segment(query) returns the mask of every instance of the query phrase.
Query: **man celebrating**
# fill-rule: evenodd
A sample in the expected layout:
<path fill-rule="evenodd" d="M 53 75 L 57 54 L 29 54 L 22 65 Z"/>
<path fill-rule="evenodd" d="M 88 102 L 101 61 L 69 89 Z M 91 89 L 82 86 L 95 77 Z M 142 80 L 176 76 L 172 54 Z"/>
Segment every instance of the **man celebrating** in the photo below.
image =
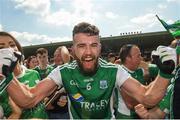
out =
<path fill-rule="evenodd" d="M 76 25 L 73 30 L 73 44 L 72 49 L 74 54 L 75 60 L 71 63 L 60 66 L 53 70 L 48 77 L 43 80 L 39 82 L 37 86 L 31 89 L 25 88 L 25 86 L 20 85 L 16 78 L 10 83 L 7 89 L 9 94 L 16 103 L 20 106 L 24 108 L 30 108 L 34 106 L 45 97 L 49 95 L 52 91 L 56 85 L 63 86 L 68 94 L 70 105 L 69 109 L 71 117 L 75 119 L 84 118 L 89 119 L 94 118 L 113 118 L 112 109 L 112 93 L 115 87 L 120 88 L 125 91 L 131 96 L 139 102 L 147 106 L 152 106 L 158 103 L 163 97 L 167 87 L 169 83 L 168 79 L 172 72 L 173 71 L 164 71 L 166 64 L 161 64 L 160 73 L 154 82 L 154 83 L 147 87 L 142 85 L 136 80 L 131 77 L 122 67 L 108 63 L 100 58 L 99 59 L 101 48 L 100 39 L 99 35 L 99 31 L 97 27 L 88 23 L 83 22 Z M 167 50 L 160 48 L 158 50 L 161 59 L 163 63 L 170 60 L 174 61 L 174 54 L 168 52 L 168 48 Z M 2 60 L 6 59 L 1 54 Z M 162 52 L 167 55 L 161 55 Z M 3 65 L 3 61 L 0 64 Z M 174 66 L 171 67 L 174 68 Z"/>

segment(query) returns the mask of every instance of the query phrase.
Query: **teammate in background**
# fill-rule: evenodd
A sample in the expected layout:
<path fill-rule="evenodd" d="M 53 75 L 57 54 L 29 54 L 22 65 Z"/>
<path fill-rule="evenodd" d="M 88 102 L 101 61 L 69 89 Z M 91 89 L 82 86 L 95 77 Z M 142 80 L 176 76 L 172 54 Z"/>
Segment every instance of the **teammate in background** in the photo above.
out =
<path fill-rule="evenodd" d="M 108 62 L 113 63 L 115 62 L 116 58 L 116 57 L 115 53 L 109 53 L 107 59 Z"/>
<path fill-rule="evenodd" d="M 146 83 L 146 81 L 144 79 L 143 69 L 138 67 L 142 59 L 140 50 L 138 46 L 137 45 L 129 44 L 125 44 L 127 45 L 123 45 L 120 50 L 119 57 L 121 60 L 121 64 L 122 68 L 128 72 L 131 76 L 137 80 L 142 84 L 145 85 Z M 130 97 L 129 96 L 126 92 L 122 91 L 121 90 L 121 94 L 116 88 L 115 92 L 117 103 L 115 104 L 117 104 L 115 108 L 115 117 L 118 119 L 135 119 L 139 118 L 135 113 L 133 110 L 131 110 L 128 108 L 129 106 L 128 102 L 133 100 L 135 100 Z"/>
<path fill-rule="evenodd" d="M 174 114 L 173 112 L 173 108 L 176 109 L 180 108 L 178 107 L 179 103 L 179 100 L 178 100 L 174 102 L 172 101 L 173 99 L 173 94 L 176 95 L 173 93 L 178 93 L 178 92 L 177 88 L 179 87 L 174 88 L 175 84 L 176 86 L 178 81 L 179 77 L 178 79 L 179 75 L 178 77 L 179 67 L 180 69 L 178 62 L 179 64 L 179 60 L 177 58 L 177 65 L 178 65 L 176 69 L 177 72 L 175 77 L 171 79 L 171 83 L 168 87 L 167 89 L 166 96 L 161 100 L 159 104 L 151 109 L 147 109 L 144 105 L 140 104 L 138 104 L 135 108 L 136 112 L 141 118 L 146 119 L 154 119 L 152 118 L 160 119 L 164 118 L 169 119 L 176 118 L 180 118 L 179 113 L 178 115 L 179 111 L 180 110 L 175 111 L 178 112 Z M 179 39 L 174 39 L 176 40 L 173 40 L 169 46 L 170 47 L 175 49 L 175 48 L 179 46 L 177 46 L 179 41 L 177 40 Z M 176 49 L 177 54 L 179 54 L 178 49 Z M 176 104 L 178 105 L 173 105 Z"/>
<path fill-rule="evenodd" d="M 38 72 L 40 75 L 41 80 L 47 77 L 49 73 L 53 70 L 53 67 L 50 66 L 48 60 L 48 53 L 47 49 L 43 48 L 39 48 L 38 50 L 37 48 L 36 55 L 37 59 L 39 64 L 39 66 L 37 66 L 33 69 L 37 71 L 38 71 Z"/>
<path fill-rule="evenodd" d="M 25 86 L 21 86 L 18 81 L 14 78 L 7 88 L 8 92 L 13 100 L 22 107 L 26 108 L 30 108 L 34 106 L 45 97 L 51 94 L 52 91 L 56 85 L 63 86 L 68 94 L 70 116 L 75 119 L 82 118 L 90 119 L 91 118 L 113 118 L 112 107 L 112 92 L 115 87 L 127 92 L 128 94 L 139 102 L 147 106 L 153 106 L 159 102 L 162 98 L 164 94 L 169 83 L 169 79 L 174 68 L 173 65 L 167 67 L 172 67 L 172 69 L 168 69 L 168 71 L 163 71 L 166 69 L 166 65 L 164 63 L 171 61 L 175 62 L 174 58 L 174 54 L 169 52 L 169 49 L 165 49 L 160 46 L 157 50 L 161 59 L 163 63 L 160 68 L 160 72 L 155 81 L 151 85 L 147 87 L 142 85 L 138 81 L 133 78 L 120 66 L 108 63 L 100 58 L 101 47 L 99 35 L 99 31 L 97 27 L 88 23 L 83 22 L 76 25 L 73 30 L 73 50 L 75 59 L 72 63 L 63 65 L 58 67 L 51 72 L 48 77 L 43 80 L 35 87 L 31 89 L 24 89 Z M 5 55 L 4 54 L 0 56 L 3 59 Z M 162 51 L 166 56 L 162 55 Z M 4 65 L 2 61 L 0 65 Z M 10 64 L 7 65 L 10 66 Z"/>
<path fill-rule="evenodd" d="M 55 68 L 58 66 L 63 64 L 66 63 L 70 62 L 70 54 L 68 50 L 65 46 L 61 46 L 57 48 L 54 53 L 54 64 L 52 66 Z"/>
<path fill-rule="evenodd" d="M 53 101 L 49 103 L 46 108 L 48 114 L 48 118 L 51 119 L 69 119 L 68 107 L 67 94 L 64 92 L 60 93 L 59 91 L 63 89 L 62 87 L 61 89 L 57 88 L 50 96 L 50 97 L 45 98 L 45 101 Z M 54 53 L 54 61 L 53 68 L 55 68 L 60 65 L 67 63 L 71 62 L 70 61 L 70 54 L 68 50 L 65 46 L 61 46 L 57 48 Z"/>
<path fill-rule="evenodd" d="M 145 78 L 147 75 L 148 74 L 152 77 L 156 77 L 158 74 L 158 69 L 156 65 L 153 66 L 143 62 L 141 54 L 140 50 L 138 46 L 133 44 L 125 44 L 127 45 L 123 45 L 120 50 L 119 57 L 121 60 L 121 64 L 122 68 L 127 71 L 130 75 L 144 85 L 147 85 L 147 82 Z M 117 100 L 118 103 L 115 104 L 117 104 L 115 112 L 116 118 L 120 119 L 123 118 L 130 119 L 134 118 L 135 119 L 139 118 L 138 116 L 133 109 L 132 102 L 134 106 L 134 104 L 137 104 L 133 98 L 129 96 L 126 92 L 123 91 L 122 90 L 120 94 L 116 88 L 115 92 Z M 142 64 L 143 63 L 143 66 Z M 153 71 L 155 72 L 152 72 Z"/>
<path fill-rule="evenodd" d="M 13 73 L 16 79 L 24 85 L 31 87 L 35 86 L 40 80 L 39 74 L 34 70 L 26 69 L 26 68 L 22 66 L 22 59 L 20 59 L 17 63 L 14 70 L 13 69 Z M 20 119 L 25 119 L 36 118 L 45 119 L 47 118 L 47 114 L 46 113 L 44 104 L 40 102 L 33 108 L 29 109 L 25 109 L 23 110 L 21 115 L 19 114 L 20 115 Z M 0 47 L 1 49 L 6 48 L 10 48 L 14 50 L 14 51 L 18 51 L 22 53 L 22 49 L 18 41 L 12 36 L 8 33 L 4 32 L 0 32 Z M 4 116 L 7 117 L 8 117 L 12 114 L 13 110 L 10 105 L 9 102 L 9 96 L 6 90 L 5 91 L 4 90 L 0 96 L 0 104 L 3 108 L 4 112 Z M 25 101 L 27 99 L 21 99 L 21 101 Z M 8 51 L 7 53 L 4 53 L 8 55 L 9 55 Z M 7 59 L 7 58 L 8 57 L 4 58 Z M 8 71 L 5 72 L 8 73 Z M 2 62 L 2 59 L 1 60 Z"/>
<path fill-rule="evenodd" d="M 29 56 L 26 61 L 26 67 L 29 69 L 34 69 L 37 65 L 38 67 L 38 62 L 36 56 Z"/>

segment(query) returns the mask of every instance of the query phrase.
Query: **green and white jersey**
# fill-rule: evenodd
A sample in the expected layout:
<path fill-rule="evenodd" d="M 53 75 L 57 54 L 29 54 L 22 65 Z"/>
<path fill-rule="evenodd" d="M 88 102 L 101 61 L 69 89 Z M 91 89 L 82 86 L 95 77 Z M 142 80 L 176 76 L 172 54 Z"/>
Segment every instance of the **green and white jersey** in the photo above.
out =
<path fill-rule="evenodd" d="M 25 67 L 22 67 L 23 71 L 19 76 L 16 76 L 17 79 L 22 83 L 23 83 L 28 86 L 31 87 L 35 86 L 39 81 L 40 79 L 40 77 L 37 71 L 24 68 Z M 40 103 L 34 107 L 30 109 L 23 110 L 21 115 L 20 119 L 27 119 L 34 118 L 47 119 L 48 117 L 45 110 L 45 107 L 43 103 Z M 4 114 L 7 118 L 8 117 L 11 115 L 12 111 L 10 104 L 9 106 L 9 101 L 8 96 L 9 98 L 7 91 L 4 91 L 0 96 L 0 103 L 4 110 Z"/>
<path fill-rule="evenodd" d="M 170 111 L 171 101 L 171 97 L 173 93 L 174 84 L 170 84 L 167 89 L 167 91 L 163 99 L 160 101 L 158 105 L 161 110 L 166 113 L 166 116 L 164 116 L 168 119 L 169 119 Z"/>
<path fill-rule="evenodd" d="M 173 106 L 173 101 L 174 93 L 174 89 L 175 81 L 178 80 L 179 80 L 180 75 L 179 77 L 180 71 L 180 65 L 178 65 L 176 69 L 176 73 L 174 78 L 172 79 L 171 80 L 172 88 L 171 92 L 172 90 L 171 95 L 169 99 L 170 101 L 170 119 L 174 119 L 173 108 L 174 107 L 176 106 Z"/>
<path fill-rule="evenodd" d="M 161 110 L 166 113 L 166 118 L 169 119 L 174 119 L 173 110 L 173 101 L 174 89 L 175 81 L 179 79 L 180 66 L 177 66 L 176 70 L 176 74 L 175 75 L 171 80 L 171 82 L 167 89 L 167 91 L 164 97 L 160 102 L 158 105 Z"/>
<path fill-rule="evenodd" d="M 156 64 L 148 64 L 148 68 L 149 76 L 152 77 L 156 77 L 158 75 L 159 69 Z"/>
<path fill-rule="evenodd" d="M 130 76 L 121 66 L 112 64 L 105 61 L 99 58 L 98 63 L 98 68 L 96 72 L 93 76 L 85 76 L 80 70 L 76 61 L 71 62 L 73 63 L 68 64 L 68 63 L 63 65 L 56 68 L 49 74 L 48 78 L 52 79 L 57 85 L 63 85 L 65 89 L 68 94 L 69 105 L 69 109 L 70 117 L 76 119 L 84 118 L 85 119 L 99 119 L 97 118 L 105 119 L 112 118 L 113 116 L 113 102 L 112 93 L 115 87 L 120 87 Z"/>
<path fill-rule="evenodd" d="M 146 84 L 146 81 L 144 79 L 144 70 L 141 68 L 139 68 L 134 71 L 132 71 L 127 68 L 123 65 L 121 65 L 123 69 L 125 69 L 131 76 L 132 77 L 134 78 L 144 85 Z"/>
<path fill-rule="evenodd" d="M 118 89 L 115 89 L 115 95 L 116 99 L 115 100 L 115 104 L 118 104 L 116 105 L 115 106 L 115 117 L 118 119 L 131 119 L 136 118 L 137 120 L 138 116 L 135 112 L 134 110 L 130 110 L 126 105 L 125 102 L 122 97 Z M 131 76 L 132 77 L 139 81 L 141 83 L 145 85 L 146 81 L 144 79 L 144 72 L 142 68 L 138 68 L 136 71 L 132 71 L 127 68 L 123 65 L 121 65 L 123 69 L 127 71 Z"/>
<path fill-rule="evenodd" d="M 38 66 L 33 69 L 37 71 L 38 71 L 38 72 L 40 76 L 41 80 L 47 77 L 49 74 L 54 68 L 51 66 L 49 65 L 45 68 L 47 69 L 40 69 L 40 67 Z"/>
<path fill-rule="evenodd" d="M 40 77 L 37 71 L 30 69 L 23 68 L 23 72 L 19 75 L 15 77 L 22 83 L 28 86 L 29 87 L 33 87 L 40 81 Z"/>

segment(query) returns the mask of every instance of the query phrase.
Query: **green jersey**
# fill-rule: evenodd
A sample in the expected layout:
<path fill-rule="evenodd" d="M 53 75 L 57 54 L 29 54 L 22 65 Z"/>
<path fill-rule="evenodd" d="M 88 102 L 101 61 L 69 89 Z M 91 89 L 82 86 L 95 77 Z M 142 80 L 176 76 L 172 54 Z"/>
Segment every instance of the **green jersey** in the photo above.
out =
<path fill-rule="evenodd" d="M 38 71 L 38 72 L 40 76 L 41 80 L 48 76 L 50 72 L 54 69 L 52 66 L 49 65 L 45 68 L 47 69 L 40 69 L 40 67 L 38 66 L 33 69 L 37 71 Z"/>
<path fill-rule="evenodd" d="M 68 94 L 69 105 L 69 109 L 70 117 L 76 119 L 82 118 L 87 119 L 96 119 L 100 118 L 103 119 L 107 118 L 112 118 L 113 116 L 113 108 L 112 93 L 115 87 L 120 87 L 130 76 L 121 66 L 112 64 L 105 61 L 99 58 L 98 62 L 98 66 L 97 70 L 95 74 L 91 76 L 88 76 L 83 74 L 78 66 L 77 61 L 73 61 L 73 62 L 68 64 L 68 63 L 63 65 L 56 68 L 49 74 L 48 78 L 52 79 L 55 83 L 59 85 L 63 85 L 65 89 Z"/>
<path fill-rule="evenodd" d="M 174 84 L 170 84 L 167 89 L 167 91 L 164 97 L 160 102 L 158 105 L 161 110 L 165 113 L 166 113 L 166 114 L 165 118 L 169 119 L 170 111 L 171 101 L 171 97 L 173 93 Z"/>
<path fill-rule="evenodd" d="M 152 77 L 156 77 L 158 75 L 159 69 L 156 64 L 148 64 L 148 68 L 149 76 Z"/>
<path fill-rule="evenodd" d="M 160 102 L 158 105 L 161 110 L 166 113 L 166 118 L 169 119 L 174 119 L 173 110 L 173 101 L 174 89 L 175 81 L 179 79 L 179 74 L 180 68 L 179 70 L 180 66 L 177 66 L 176 70 L 176 74 L 175 75 L 171 80 L 171 82 L 167 89 L 167 91 L 164 97 Z"/>
<path fill-rule="evenodd" d="M 158 105 L 161 110 L 166 113 L 166 118 L 169 119 L 174 119 L 173 110 L 173 101 L 174 89 L 175 81 L 179 79 L 179 74 L 180 68 L 179 70 L 180 66 L 177 66 L 176 70 L 176 74 L 175 75 L 171 80 L 171 82 L 167 89 L 167 91 L 164 97 L 160 102 Z"/>
<path fill-rule="evenodd" d="M 172 90 L 171 95 L 169 99 L 170 103 L 170 119 L 175 119 L 177 118 L 174 118 L 173 109 L 173 107 L 175 107 L 179 108 L 180 107 L 174 106 L 173 100 L 174 94 L 174 90 L 175 88 L 174 87 L 176 83 L 174 82 L 177 80 L 179 80 L 180 75 L 179 77 L 180 73 L 180 66 L 178 65 L 176 69 L 176 73 L 175 76 L 171 81 L 172 86 Z M 177 90 L 176 92 L 178 92 Z M 177 101 L 176 100 L 176 102 L 177 102 Z M 179 111 L 179 110 L 178 109 L 178 111 Z"/>
<path fill-rule="evenodd" d="M 16 77 L 20 82 L 25 84 L 26 85 L 30 86 L 28 87 L 32 87 L 34 86 L 39 82 L 40 78 L 40 77 L 37 71 L 24 68 L 25 67 L 22 67 L 23 71 L 19 76 L 16 76 Z M 23 110 L 21 115 L 20 119 L 26 119 L 35 118 L 39 118 L 46 119 L 47 117 L 46 110 L 45 112 L 45 107 L 43 103 L 40 103 L 34 107 L 30 109 Z M 7 91 L 5 91 L 1 94 L 0 99 L 0 103 L 2 106 L 4 110 L 4 114 L 7 118 L 8 117 L 11 115 L 12 111 L 11 107 L 8 102 L 9 102 L 9 100 Z"/>

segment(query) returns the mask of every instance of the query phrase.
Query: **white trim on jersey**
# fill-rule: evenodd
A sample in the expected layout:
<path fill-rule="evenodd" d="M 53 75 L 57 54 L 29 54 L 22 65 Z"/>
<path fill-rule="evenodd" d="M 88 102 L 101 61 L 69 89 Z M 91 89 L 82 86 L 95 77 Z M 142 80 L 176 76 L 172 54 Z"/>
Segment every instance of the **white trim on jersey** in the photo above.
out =
<path fill-rule="evenodd" d="M 118 64 L 118 68 L 116 76 L 116 80 L 115 87 L 116 87 L 120 88 L 125 81 L 129 78 L 130 78 L 131 75 L 119 65 Z"/>
<path fill-rule="evenodd" d="M 49 78 L 54 81 L 57 85 L 61 86 L 62 84 L 62 78 L 60 72 L 60 66 L 57 67 L 46 77 Z"/>

